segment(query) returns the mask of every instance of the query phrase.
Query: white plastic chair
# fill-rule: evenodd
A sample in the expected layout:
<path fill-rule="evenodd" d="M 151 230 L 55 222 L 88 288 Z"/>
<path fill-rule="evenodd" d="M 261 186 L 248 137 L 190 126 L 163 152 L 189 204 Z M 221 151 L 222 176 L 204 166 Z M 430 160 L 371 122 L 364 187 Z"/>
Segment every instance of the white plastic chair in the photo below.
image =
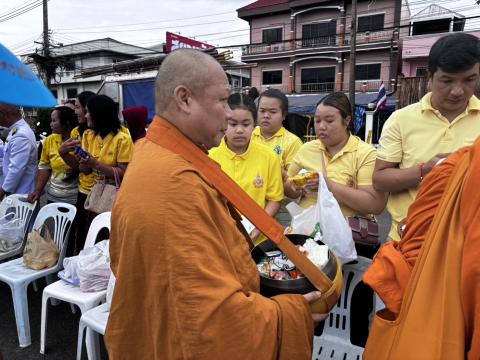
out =
<path fill-rule="evenodd" d="M 336 360 L 361 360 L 364 348 L 352 344 L 350 340 L 351 308 L 351 301 L 353 292 L 356 287 L 362 280 L 363 273 L 367 270 L 371 263 L 370 259 L 359 256 L 356 263 L 346 264 L 343 267 L 344 279 L 341 296 L 337 304 L 332 310 L 328 318 L 325 323 L 322 335 L 318 337 L 314 337 L 314 347 L 312 355 L 312 359 L 317 360 L 323 359 Z M 347 280 L 351 277 L 351 281 Z"/>
<path fill-rule="evenodd" d="M 77 348 L 77 360 L 81 360 L 83 340 L 83 335 L 86 328 L 87 330 L 87 340 L 88 340 L 90 336 L 90 341 L 86 340 L 87 354 L 90 360 L 100 359 L 100 355 L 98 335 L 97 333 L 104 335 L 106 328 L 110 311 L 111 302 L 115 285 L 116 279 L 113 273 L 111 273 L 107 289 L 107 296 L 106 303 L 100 305 L 83 313 L 80 319 L 79 326 L 79 330 Z"/>
<path fill-rule="evenodd" d="M 42 298 L 41 321 L 41 332 L 40 353 L 45 354 L 45 340 L 47 327 L 48 303 L 48 298 L 53 298 L 71 303 L 77 305 L 80 309 L 82 314 L 86 311 L 96 306 L 100 303 L 105 301 L 106 294 L 106 290 L 94 292 L 82 292 L 79 287 L 70 284 L 63 280 L 59 280 L 44 288 Z M 105 212 L 95 217 L 90 226 L 85 242 L 84 249 L 94 246 L 98 234 L 102 229 L 106 228 L 110 230 L 111 212 Z M 91 337 L 87 334 L 87 342 L 90 342 Z M 89 354 L 89 358 L 92 359 L 93 354 Z"/>
<path fill-rule="evenodd" d="M 0 252 L 0 261 L 14 256 L 22 253 L 23 249 L 26 239 L 26 235 L 31 221 L 34 213 L 37 202 L 32 204 L 27 201 L 28 194 L 13 194 L 4 198 L 0 205 L 0 217 L 7 215 L 12 214 L 12 217 L 19 218 L 24 221 L 24 238 L 22 242 L 16 247 L 8 251 L 4 252 Z"/>
<path fill-rule="evenodd" d="M 65 255 L 66 248 L 65 244 L 69 234 L 70 228 L 76 213 L 76 209 L 73 205 L 65 203 L 52 203 L 41 208 L 35 220 L 33 229 L 40 229 L 47 219 L 52 219 L 54 224 L 51 232 L 53 240 L 58 247 L 60 252 L 59 258 L 57 264 L 50 268 L 39 270 L 34 270 L 29 268 L 24 265 L 22 257 L 0 264 L 0 281 L 7 283 L 11 288 L 14 306 L 18 337 L 20 347 L 28 347 L 31 343 L 27 291 L 28 285 L 35 280 L 42 278 L 57 272 L 63 267 L 63 259 Z"/>
<path fill-rule="evenodd" d="M 98 333 L 104 336 L 110 312 L 109 304 L 104 303 L 83 313 L 80 319 L 79 326 L 79 330 L 77 348 L 77 360 L 81 360 L 82 354 L 83 336 L 85 329 L 89 330 L 91 330 L 93 335 L 93 341 L 90 349 L 93 353 L 93 357 L 89 360 L 100 359 L 100 355 Z M 87 354 L 89 351 L 89 345 L 87 341 Z"/>

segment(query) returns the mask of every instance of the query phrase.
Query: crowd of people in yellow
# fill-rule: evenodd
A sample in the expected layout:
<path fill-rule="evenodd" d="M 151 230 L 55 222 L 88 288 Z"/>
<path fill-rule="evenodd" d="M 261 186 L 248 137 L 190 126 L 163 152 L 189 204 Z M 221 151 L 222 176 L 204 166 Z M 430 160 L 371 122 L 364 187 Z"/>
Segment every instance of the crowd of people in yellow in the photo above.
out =
<path fill-rule="evenodd" d="M 123 181 L 113 207 L 110 248 L 111 266 L 116 282 L 105 339 L 110 358 L 191 359 L 236 358 L 311 359 L 314 326 L 329 315 L 313 313 L 309 305 L 321 296 L 317 291 L 303 295 L 286 294 L 267 298 L 259 294 L 259 273 L 251 258 L 247 239 L 234 209 L 191 158 L 206 163 L 214 161 L 272 218 L 277 214 L 284 199 L 291 198 L 304 208 L 317 203 L 318 177 L 301 187 L 288 180 L 304 170 L 321 174 L 345 216 L 360 216 L 372 219 L 387 208 L 393 220 L 388 242 L 379 249 L 364 280 L 382 299 L 386 306 L 375 318 L 364 352 L 365 359 L 410 359 L 421 353 L 421 358 L 480 359 L 479 321 L 480 269 L 474 262 L 479 253 L 477 223 L 478 136 L 480 132 L 480 100 L 474 95 L 479 81 L 480 40 L 473 36 L 461 33 L 443 37 L 432 46 L 428 64 L 430 91 L 419 102 L 394 112 L 385 124 L 377 149 L 352 133 L 352 106 L 346 94 L 335 92 L 323 97 L 316 107 L 314 119 L 316 140 L 305 143 L 282 126 L 288 111 L 288 99 L 280 90 L 268 89 L 259 95 L 258 106 L 247 94 L 231 94 L 227 78 L 221 66 L 210 55 L 191 49 L 179 49 L 166 57 L 158 72 L 155 92 L 156 115 L 143 140 L 133 139 L 128 129 L 120 123 L 115 102 L 107 96 L 84 92 L 77 97 L 74 110 L 60 105 L 51 114 L 52 133 L 43 143 L 35 186 L 28 191 L 30 201 L 36 201 L 45 191 L 49 202 L 63 201 L 77 206 L 76 231 L 69 242 L 69 256 L 81 251 L 89 224 L 97 214 L 85 209 L 84 202 L 96 182 L 115 182 L 116 174 Z M 0 197 L 18 191 L 10 186 L 16 167 L 7 142 L 0 182 Z M 10 127 L 10 138 L 18 136 L 14 127 L 20 119 L 12 106 L 0 104 L 0 125 Z M 256 227 L 248 235 L 256 244 L 266 239 Z M 429 290 L 435 298 L 426 298 Z M 363 330 L 368 336 L 368 322 Z M 83 156 L 79 147 L 89 155 Z"/>

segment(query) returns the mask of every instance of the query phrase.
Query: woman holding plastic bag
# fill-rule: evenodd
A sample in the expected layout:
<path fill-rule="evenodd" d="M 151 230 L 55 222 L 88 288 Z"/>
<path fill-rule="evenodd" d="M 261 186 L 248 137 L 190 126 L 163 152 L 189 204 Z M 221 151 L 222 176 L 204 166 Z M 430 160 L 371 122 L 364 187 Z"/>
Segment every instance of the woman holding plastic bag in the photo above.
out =
<path fill-rule="evenodd" d="M 319 184 L 319 178 L 306 179 L 304 186 L 295 185 L 291 179 L 296 175 L 305 171 L 323 174 L 321 180 L 338 202 L 343 216 L 357 216 L 368 217 L 382 212 L 386 205 L 386 194 L 377 192 L 372 186 L 372 176 L 375 164 L 376 154 L 375 148 L 350 133 L 352 118 L 351 104 L 346 95 L 340 92 L 335 92 L 323 98 L 316 107 L 314 122 L 315 130 L 318 139 L 304 144 L 298 152 L 288 170 L 288 179 L 285 183 L 285 194 L 291 198 L 299 198 L 299 206 L 305 209 L 317 204 Z M 362 316 L 354 325 L 360 329 L 360 337 L 352 336 L 352 340 L 361 345 L 365 343 L 368 332 L 368 319 Z M 358 255 L 372 257 L 377 248 L 356 245 Z M 368 302 L 356 302 L 365 307 L 372 306 L 371 299 L 372 295 L 371 290 L 362 289 L 362 298 L 371 298 Z M 325 187 L 319 192 L 329 193 Z"/>
<path fill-rule="evenodd" d="M 335 92 L 323 98 L 317 106 L 314 119 L 315 129 L 318 139 L 304 144 L 297 153 L 288 171 L 288 179 L 285 184 L 285 194 L 294 199 L 300 198 L 299 205 L 304 209 L 316 204 L 319 185 L 318 177 L 306 180 L 304 186 L 295 185 L 291 180 L 294 176 L 303 171 L 322 174 L 328 189 L 337 201 L 344 216 L 358 216 L 369 217 L 373 214 L 380 214 L 386 206 L 386 195 L 375 190 L 372 184 L 372 177 L 377 152 L 373 146 L 364 142 L 350 132 L 352 117 L 350 103 L 346 95 L 340 92 Z M 364 253 L 363 248 L 357 247 L 359 255 L 371 257 Z"/>

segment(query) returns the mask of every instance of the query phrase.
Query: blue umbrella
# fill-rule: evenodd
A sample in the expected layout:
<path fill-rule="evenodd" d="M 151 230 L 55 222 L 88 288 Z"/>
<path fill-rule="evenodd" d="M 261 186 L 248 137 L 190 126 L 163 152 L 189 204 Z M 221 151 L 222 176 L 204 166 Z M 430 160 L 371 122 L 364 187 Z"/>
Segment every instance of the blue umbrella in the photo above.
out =
<path fill-rule="evenodd" d="M 19 61 L 19 59 L 0 43 L 0 103 L 4 103 L 14 105 L 32 107 L 54 107 L 56 104 L 56 100 L 48 89 L 32 72 L 28 67 Z"/>

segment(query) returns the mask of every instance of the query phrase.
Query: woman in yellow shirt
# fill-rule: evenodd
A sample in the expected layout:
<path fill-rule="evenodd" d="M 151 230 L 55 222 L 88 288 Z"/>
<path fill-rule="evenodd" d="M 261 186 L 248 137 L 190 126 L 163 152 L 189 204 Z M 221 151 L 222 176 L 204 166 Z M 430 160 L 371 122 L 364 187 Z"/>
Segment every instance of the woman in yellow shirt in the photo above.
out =
<path fill-rule="evenodd" d="M 122 131 L 115 102 L 106 95 L 97 95 L 89 99 L 86 109 L 86 117 L 88 128 L 83 134 L 81 144 L 77 139 L 71 143 L 75 146 L 80 146 L 90 155 L 86 157 L 76 156 L 76 160 L 80 174 L 89 175 L 81 178 L 79 184 L 79 198 L 81 203 L 84 204 L 87 197 L 96 182 L 103 181 L 115 184 L 114 173 L 115 170 L 121 180 L 123 175 L 132 156 L 133 148 L 133 143 L 130 135 Z M 87 211 L 85 217 L 85 229 L 88 229 L 91 222 L 97 214 Z M 77 236 L 76 243 L 75 252 L 80 251 L 83 247 L 85 238 Z"/>
<path fill-rule="evenodd" d="M 344 215 L 347 216 L 377 214 L 382 212 L 386 204 L 386 195 L 373 189 L 372 178 L 376 156 L 375 148 L 351 134 L 349 126 L 352 120 L 351 105 L 346 95 L 340 92 L 336 92 L 324 97 L 317 106 L 314 120 L 317 139 L 304 144 L 297 153 L 288 171 L 288 178 L 298 174 L 302 169 L 312 172 L 323 173 L 328 187 L 338 201 Z M 309 180 L 303 188 L 296 187 L 289 181 L 285 181 L 285 194 L 294 199 L 301 197 L 299 206 L 306 207 L 317 203 L 318 179 Z"/>
<path fill-rule="evenodd" d="M 381 213 L 386 205 L 386 195 L 375 190 L 372 184 L 372 178 L 376 156 L 376 150 L 370 145 L 351 134 L 350 128 L 352 120 L 351 104 L 346 95 L 340 92 L 335 92 L 324 97 L 318 104 L 315 112 L 314 123 L 315 131 L 318 139 L 306 143 L 300 148 L 288 170 L 288 176 L 291 177 L 299 173 L 302 169 L 323 174 L 328 187 L 340 205 L 343 214 L 347 216 L 377 214 Z M 352 330 L 351 340 L 355 345 L 364 346 L 368 335 L 368 317 L 373 305 L 373 291 L 365 285 L 359 285 L 353 293 L 352 308 Z M 285 181 L 285 192 L 288 197 L 300 198 L 300 206 L 307 207 L 317 202 L 318 179 L 308 181 L 304 188 L 294 186 L 289 180 Z M 357 254 L 371 258 L 377 249 L 356 244 Z"/>
<path fill-rule="evenodd" d="M 122 179 L 123 175 L 132 156 L 133 148 L 133 143 L 131 137 L 122 131 L 115 103 L 112 99 L 105 95 L 98 95 L 88 100 L 86 118 L 89 129 L 86 130 L 82 138 L 82 148 L 91 155 L 87 158 L 76 156 L 79 163 L 79 169 L 82 173 L 89 174 L 94 174 L 84 184 L 80 184 L 80 191 L 85 194 L 88 195 L 95 183 L 105 180 L 114 184 L 114 171 L 117 172 L 119 179 Z"/>
<path fill-rule="evenodd" d="M 232 94 L 227 101 L 232 111 L 232 116 L 228 119 L 227 129 L 220 145 L 210 150 L 209 156 L 221 165 L 223 171 L 228 175 L 258 204 L 271 216 L 275 216 L 280 207 L 280 203 L 283 198 L 283 186 L 281 166 L 279 157 L 267 147 L 250 139 L 255 125 L 256 117 L 256 110 L 254 102 L 250 97 L 240 94 Z M 255 228 L 251 233 L 252 240 L 256 240 L 261 233 Z"/>
<path fill-rule="evenodd" d="M 53 133 L 45 139 L 42 150 L 37 178 L 35 191 L 28 196 L 28 201 L 33 202 L 39 199 L 48 181 L 51 180 L 47 190 L 47 200 L 50 202 L 64 202 L 76 205 L 78 189 L 78 179 L 77 174 L 73 169 L 68 166 L 60 156 L 58 151 L 61 146 L 70 136 L 70 132 L 77 124 L 77 118 L 74 111 L 70 108 L 65 106 L 59 106 L 52 111 L 50 125 Z"/>

